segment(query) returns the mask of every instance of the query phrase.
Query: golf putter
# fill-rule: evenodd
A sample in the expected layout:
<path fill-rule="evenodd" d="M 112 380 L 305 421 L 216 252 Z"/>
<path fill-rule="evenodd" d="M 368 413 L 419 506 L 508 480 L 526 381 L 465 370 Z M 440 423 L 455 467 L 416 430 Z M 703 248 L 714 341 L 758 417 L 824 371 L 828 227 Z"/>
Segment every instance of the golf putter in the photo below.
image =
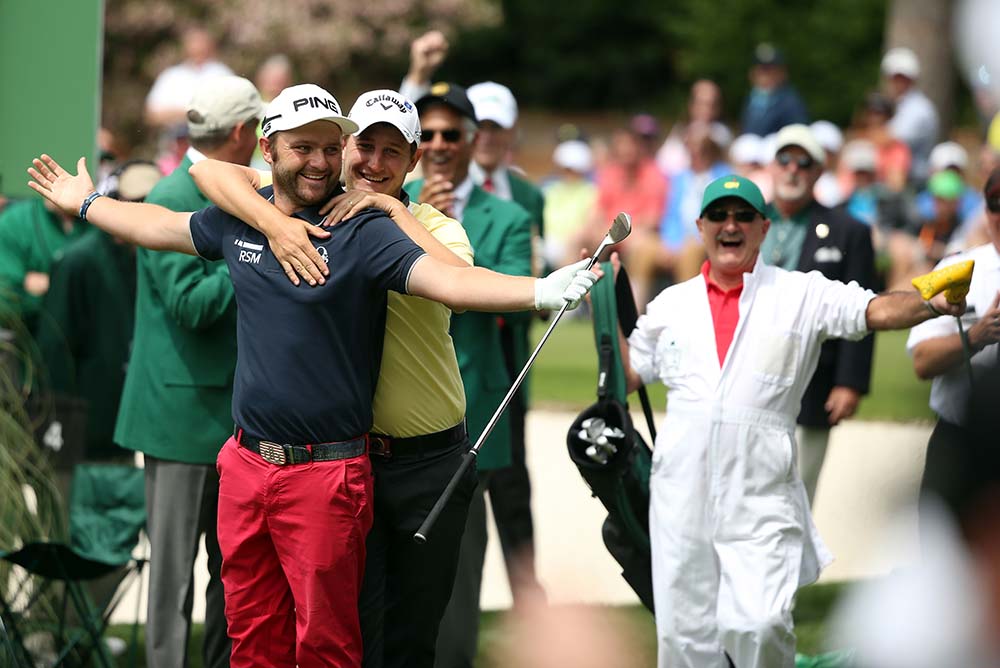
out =
<path fill-rule="evenodd" d="M 415 534 L 413 539 L 421 545 L 426 542 L 431 529 L 466 471 L 478 455 L 479 450 L 494 428 L 496 424 L 526 376 L 540 351 L 569 306 L 569 302 L 565 302 L 557 313 L 499 406 L 484 428 L 472 449 L 465 454 L 459 467 Z M 628 237 L 631 231 L 631 218 L 629 214 L 622 212 L 615 217 L 608 232 L 584 269 L 591 270 L 601 253 L 610 246 L 618 243 Z"/>

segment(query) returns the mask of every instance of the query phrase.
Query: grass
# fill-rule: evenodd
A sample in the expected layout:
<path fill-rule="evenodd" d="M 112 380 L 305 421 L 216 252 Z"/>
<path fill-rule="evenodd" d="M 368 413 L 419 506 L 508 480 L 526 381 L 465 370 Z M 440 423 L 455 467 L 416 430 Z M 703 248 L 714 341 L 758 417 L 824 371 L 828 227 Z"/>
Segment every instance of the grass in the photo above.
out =
<path fill-rule="evenodd" d="M 794 615 L 798 642 L 797 651 L 803 654 L 814 655 L 824 652 L 823 641 L 824 622 L 846 586 L 838 583 L 813 585 L 804 588 L 798 593 Z M 636 648 L 639 655 L 650 658 L 648 665 L 653 665 L 656 648 L 655 630 L 653 617 L 645 608 L 638 606 L 601 606 L 601 612 L 607 613 L 612 620 L 627 627 L 641 647 Z M 505 636 L 503 624 L 505 618 L 509 613 L 505 611 L 488 611 L 481 614 L 479 642 L 479 655 L 476 662 L 477 668 L 501 668 L 493 659 Z M 200 652 L 204 634 L 202 624 L 194 624 L 189 649 L 189 668 L 202 668 L 203 664 Z M 145 666 L 144 629 L 140 626 L 138 640 L 136 666 Z M 131 625 L 117 625 L 110 628 L 109 633 L 127 640 L 131 638 L 132 629 Z M 128 651 L 118 659 L 118 665 L 124 668 L 130 665 Z"/>
<path fill-rule="evenodd" d="M 579 318 L 560 322 L 533 366 L 530 383 L 533 407 L 579 411 L 596 400 L 597 360 L 591 324 L 588 319 Z M 896 421 L 933 420 L 934 416 L 928 406 L 930 383 L 917 380 L 905 348 L 907 331 L 877 333 L 871 391 L 861 402 L 857 415 L 859 419 Z M 654 410 L 663 410 L 666 394 L 661 384 L 648 387 Z M 547 323 L 536 322 L 532 333 L 534 343 L 540 338 Z"/>

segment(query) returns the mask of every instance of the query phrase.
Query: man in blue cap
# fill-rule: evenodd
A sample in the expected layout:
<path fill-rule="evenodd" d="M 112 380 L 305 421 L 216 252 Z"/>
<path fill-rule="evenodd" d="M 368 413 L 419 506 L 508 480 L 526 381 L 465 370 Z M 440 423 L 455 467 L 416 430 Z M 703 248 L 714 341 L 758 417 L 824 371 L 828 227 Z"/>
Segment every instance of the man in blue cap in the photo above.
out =
<path fill-rule="evenodd" d="M 766 265 L 759 251 L 770 226 L 760 190 L 750 180 L 730 174 L 707 185 L 697 223 L 708 257 L 699 276 L 666 289 L 650 303 L 622 351 L 630 389 L 657 379 L 666 385 L 671 399 L 666 419 L 657 437 L 650 478 L 650 531 L 660 668 L 727 667 L 727 655 L 738 668 L 792 668 L 796 660 L 791 610 L 797 587 L 813 582 L 830 558 L 813 525 L 795 459 L 795 421 L 804 392 L 815 369 L 823 341 L 832 338 L 859 339 L 872 329 L 906 328 L 931 317 L 933 312 L 961 314 L 965 304 L 949 304 L 942 293 L 926 303 L 916 291 L 878 295 L 855 284 L 829 280 L 818 272 L 803 273 Z"/>

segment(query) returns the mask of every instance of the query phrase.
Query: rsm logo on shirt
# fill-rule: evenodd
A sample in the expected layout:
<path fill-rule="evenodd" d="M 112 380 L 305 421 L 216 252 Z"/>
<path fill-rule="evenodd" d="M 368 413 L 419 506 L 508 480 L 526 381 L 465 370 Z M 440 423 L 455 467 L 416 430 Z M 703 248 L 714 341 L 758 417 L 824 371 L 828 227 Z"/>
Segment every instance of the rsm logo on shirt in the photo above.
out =
<path fill-rule="evenodd" d="M 258 264 L 260 260 L 263 246 L 259 244 L 255 244 L 239 239 L 234 239 L 234 245 L 240 248 L 238 262 L 245 263 Z"/>

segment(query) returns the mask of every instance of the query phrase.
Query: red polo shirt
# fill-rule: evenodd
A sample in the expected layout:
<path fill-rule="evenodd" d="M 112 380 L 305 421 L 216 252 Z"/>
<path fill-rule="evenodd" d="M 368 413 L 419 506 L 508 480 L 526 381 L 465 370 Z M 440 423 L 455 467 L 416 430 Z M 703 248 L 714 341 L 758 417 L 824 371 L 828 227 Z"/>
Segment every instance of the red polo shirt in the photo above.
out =
<path fill-rule="evenodd" d="M 742 284 L 726 291 L 709 278 L 709 261 L 706 260 L 702 265 L 701 272 L 706 282 L 709 305 L 713 320 L 719 363 L 721 367 L 732 341 L 739 318 L 738 302 L 743 288 Z"/>

